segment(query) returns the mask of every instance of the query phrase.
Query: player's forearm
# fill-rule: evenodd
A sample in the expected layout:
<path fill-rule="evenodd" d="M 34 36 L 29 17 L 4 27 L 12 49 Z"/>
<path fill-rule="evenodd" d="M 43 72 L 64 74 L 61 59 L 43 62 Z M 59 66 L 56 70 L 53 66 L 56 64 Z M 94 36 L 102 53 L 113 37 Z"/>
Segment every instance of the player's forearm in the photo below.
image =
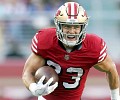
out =
<path fill-rule="evenodd" d="M 35 82 L 35 80 L 32 74 L 26 75 L 28 74 L 23 74 L 22 79 L 23 82 L 27 89 L 29 89 L 30 84 Z"/>
<path fill-rule="evenodd" d="M 107 76 L 109 84 L 111 90 L 118 88 L 119 88 L 119 76 L 117 72 L 115 71 L 117 70 L 113 70 L 113 71 L 107 73 Z"/>
<path fill-rule="evenodd" d="M 108 83 L 109 81 L 109 86 L 111 90 L 110 93 L 111 91 L 111 100 L 120 100 L 119 91 L 119 77 L 117 72 L 116 69 L 113 69 L 113 70 L 107 73 Z"/>

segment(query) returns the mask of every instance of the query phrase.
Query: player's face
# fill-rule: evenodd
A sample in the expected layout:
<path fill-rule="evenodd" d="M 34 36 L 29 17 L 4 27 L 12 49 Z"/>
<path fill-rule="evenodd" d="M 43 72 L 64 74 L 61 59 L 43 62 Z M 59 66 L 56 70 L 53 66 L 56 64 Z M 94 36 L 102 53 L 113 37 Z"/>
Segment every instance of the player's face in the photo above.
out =
<path fill-rule="evenodd" d="M 70 25 L 64 24 L 63 26 L 62 24 L 62 29 L 63 33 L 67 34 L 64 38 L 68 41 L 75 41 L 77 39 L 76 36 L 78 33 L 78 36 L 81 30 L 81 26 L 79 25 Z"/>

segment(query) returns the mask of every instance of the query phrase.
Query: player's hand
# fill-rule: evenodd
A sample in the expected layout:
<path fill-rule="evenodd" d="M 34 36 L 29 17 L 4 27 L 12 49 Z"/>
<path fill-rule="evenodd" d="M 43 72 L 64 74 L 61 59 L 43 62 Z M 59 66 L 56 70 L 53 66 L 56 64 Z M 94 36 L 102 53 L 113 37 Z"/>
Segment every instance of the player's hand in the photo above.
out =
<path fill-rule="evenodd" d="M 31 83 L 29 87 L 29 89 L 32 93 L 34 96 L 42 96 L 47 95 L 54 91 L 58 85 L 58 82 L 54 83 L 56 84 L 50 85 L 53 81 L 53 78 L 50 78 L 46 84 L 43 84 L 44 79 L 45 81 L 45 76 L 42 76 L 40 80 L 39 79 L 38 83 Z"/>

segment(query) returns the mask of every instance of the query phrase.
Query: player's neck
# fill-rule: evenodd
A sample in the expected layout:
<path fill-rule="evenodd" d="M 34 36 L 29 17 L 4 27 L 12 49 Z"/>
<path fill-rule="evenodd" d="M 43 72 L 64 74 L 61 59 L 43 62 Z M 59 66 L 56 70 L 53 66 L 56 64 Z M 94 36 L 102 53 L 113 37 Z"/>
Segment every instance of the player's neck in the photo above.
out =
<path fill-rule="evenodd" d="M 70 53 L 72 51 L 74 47 L 70 47 L 63 44 L 63 45 L 68 53 Z"/>

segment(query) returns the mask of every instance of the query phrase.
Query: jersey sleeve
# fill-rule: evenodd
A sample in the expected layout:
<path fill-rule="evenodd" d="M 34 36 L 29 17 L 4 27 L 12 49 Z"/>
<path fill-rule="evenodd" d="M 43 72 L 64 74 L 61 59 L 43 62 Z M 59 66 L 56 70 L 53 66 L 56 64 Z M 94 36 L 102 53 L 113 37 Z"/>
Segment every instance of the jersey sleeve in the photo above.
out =
<path fill-rule="evenodd" d="M 37 32 L 34 36 L 32 40 L 31 47 L 32 52 L 33 52 L 38 55 L 40 55 L 44 52 L 43 51 L 45 52 L 47 49 L 48 51 L 50 47 L 51 48 L 54 44 L 54 40 L 53 42 L 55 35 L 56 37 L 56 33 L 54 28 L 51 28 L 47 29 L 42 29 Z"/>
<path fill-rule="evenodd" d="M 38 54 L 38 33 L 36 33 L 32 40 L 31 46 L 31 50 L 36 54 Z"/>
<path fill-rule="evenodd" d="M 98 60 L 98 62 L 101 62 L 106 58 L 107 54 L 107 47 L 105 41 L 103 41 L 103 38 L 101 42 L 100 52 Z"/>

